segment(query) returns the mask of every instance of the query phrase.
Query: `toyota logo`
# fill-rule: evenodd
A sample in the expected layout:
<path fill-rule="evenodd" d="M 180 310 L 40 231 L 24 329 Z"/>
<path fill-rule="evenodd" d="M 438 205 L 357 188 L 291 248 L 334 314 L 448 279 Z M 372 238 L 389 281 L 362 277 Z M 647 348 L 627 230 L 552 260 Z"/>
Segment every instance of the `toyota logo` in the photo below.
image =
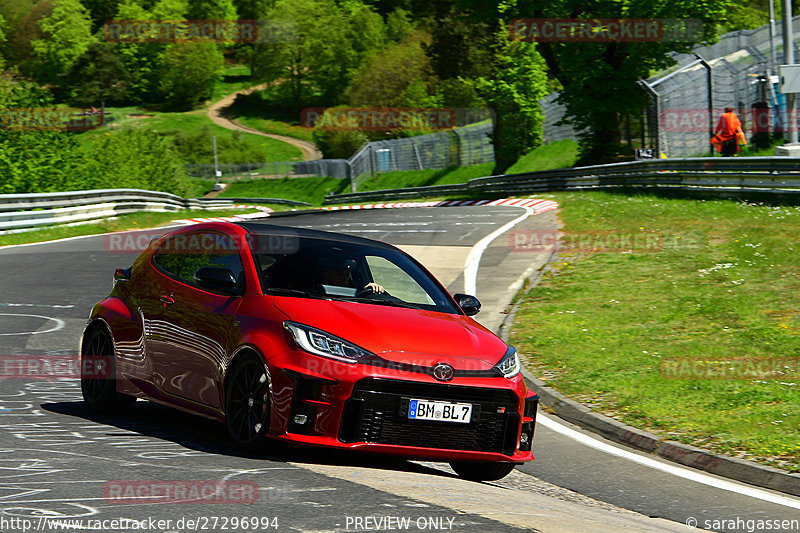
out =
<path fill-rule="evenodd" d="M 448 364 L 440 363 L 433 367 L 433 375 L 437 380 L 442 381 L 447 381 L 451 380 L 454 376 L 454 370 L 452 366 Z"/>

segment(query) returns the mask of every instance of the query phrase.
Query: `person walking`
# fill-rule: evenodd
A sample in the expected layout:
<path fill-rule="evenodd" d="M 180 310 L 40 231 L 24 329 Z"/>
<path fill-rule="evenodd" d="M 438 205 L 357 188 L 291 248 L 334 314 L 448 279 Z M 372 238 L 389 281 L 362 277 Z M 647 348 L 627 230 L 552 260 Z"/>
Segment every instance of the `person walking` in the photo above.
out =
<path fill-rule="evenodd" d="M 724 157 L 728 157 L 739 154 L 740 146 L 747 144 L 746 139 L 743 132 L 741 123 L 738 117 L 734 112 L 732 107 L 726 107 L 724 112 L 721 116 L 711 141 L 711 143 Z"/>

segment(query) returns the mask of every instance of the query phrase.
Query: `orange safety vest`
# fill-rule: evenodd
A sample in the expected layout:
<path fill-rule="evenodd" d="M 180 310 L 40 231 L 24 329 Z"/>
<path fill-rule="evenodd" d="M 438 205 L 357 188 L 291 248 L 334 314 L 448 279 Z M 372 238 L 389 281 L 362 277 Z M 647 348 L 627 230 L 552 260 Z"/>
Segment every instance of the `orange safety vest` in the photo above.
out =
<path fill-rule="evenodd" d="M 711 144 L 716 148 L 718 152 L 722 152 L 722 144 L 725 142 L 735 138 L 737 141 L 737 151 L 740 145 L 746 145 L 747 143 L 745 136 L 741 128 L 741 123 L 734 112 L 722 113 L 715 132 L 716 135 L 711 139 Z"/>

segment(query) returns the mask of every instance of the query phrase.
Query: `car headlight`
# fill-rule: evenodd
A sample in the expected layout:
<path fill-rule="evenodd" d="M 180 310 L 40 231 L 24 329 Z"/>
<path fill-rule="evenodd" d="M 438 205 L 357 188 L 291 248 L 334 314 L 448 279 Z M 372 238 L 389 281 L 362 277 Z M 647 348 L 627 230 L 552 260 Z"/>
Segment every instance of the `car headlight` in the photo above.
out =
<path fill-rule="evenodd" d="M 494 367 L 496 369 L 500 372 L 503 377 L 510 379 L 519 374 L 521 370 L 521 365 L 519 357 L 515 348 L 509 347 L 507 352 L 503 357 Z"/>
<path fill-rule="evenodd" d="M 319 329 L 295 322 L 285 321 L 283 325 L 285 330 L 289 333 L 296 344 L 301 349 L 312 354 L 350 363 L 354 363 L 363 358 L 374 354 L 348 341 Z"/>

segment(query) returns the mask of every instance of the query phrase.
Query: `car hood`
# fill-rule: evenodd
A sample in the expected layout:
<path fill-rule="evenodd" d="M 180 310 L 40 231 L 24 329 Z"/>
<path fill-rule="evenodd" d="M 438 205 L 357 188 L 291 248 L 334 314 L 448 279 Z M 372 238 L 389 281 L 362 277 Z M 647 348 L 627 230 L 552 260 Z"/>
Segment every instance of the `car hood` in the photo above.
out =
<path fill-rule="evenodd" d="M 447 363 L 459 370 L 488 370 L 502 358 L 507 348 L 506 344 L 492 333 L 469 317 L 437 312 L 363 303 L 322 300 L 276 296 L 273 304 L 292 320 L 329 332 L 370 351 L 387 360 L 430 367 L 440 363 Z"/>

